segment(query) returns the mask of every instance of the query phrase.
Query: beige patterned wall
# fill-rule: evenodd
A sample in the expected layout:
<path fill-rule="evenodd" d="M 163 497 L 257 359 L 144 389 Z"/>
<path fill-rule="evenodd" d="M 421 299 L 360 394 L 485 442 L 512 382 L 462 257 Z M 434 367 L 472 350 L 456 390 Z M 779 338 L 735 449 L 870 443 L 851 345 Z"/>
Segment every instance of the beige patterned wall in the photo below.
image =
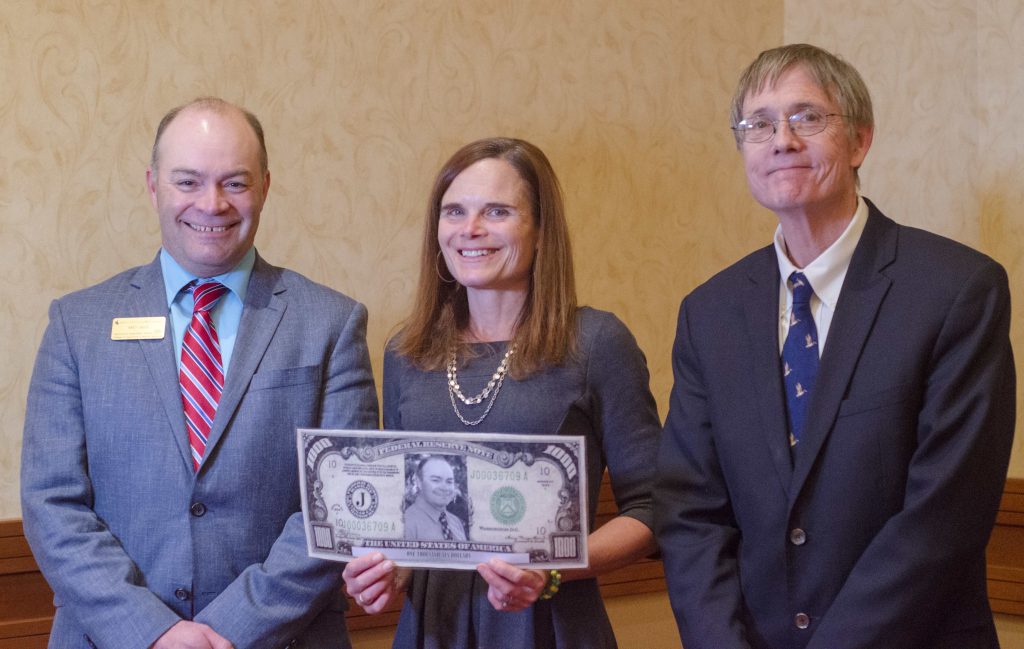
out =
<path fill-rule="evenodd" d="M 261 116 L 267 131 L 273 181 L 257 244 L 264 256 L 363 300 L 371 312 L 370 343 L 378 370 L 385 338 L 408 308 L 423 204 L 435 169 L 460 144 L 482 136 L 505 134 L 531 139 L 549 153 L 567 191 L 582 300 L 620 314 L 649 355 L 655 393 L 664 414 L 670 382 L 669 352 L 679 298 L 708 275 L 769 238 L 773 222 L 749 200 L 726 120 L 728 99 L 738 71 L 759 51 L 782 39 L 782 6 L 778 1 L 718 0 L 451 2 L 290 1 L 286 2 L 16 1 L 0 2 L 0 275 L 0 518 L 20 516 L 17 494 L 21 428 L 31 367 L 51 299 L 153 258 L 160 234 L 142 183 L 153 130 L 164 110 L 200 94 L 216 94 L 245 105 Z"/>
<path fill-rule="evenodd" d="M 896 220 L 942 233 L 984 251 L 1003 264 L 1009 274 L 1014 310 L 1011 334 L 1016 352 L 1018 373 L 1018 405 L 1017 434 L 1009 475 L 1024 479 L 1024 413 L 1020 405 L 1024 381 L 1024 254 L 1024 130 L 1018 117 L 1024 114 L 1024 5 L 1018 0 L 911 0 L 897 3 L 890 0 L 785 0 L 785 41 L 811 42 L 840 53 L 861 71 L 873 95 L 877 127 L 874 143 L 861 174 L 863 192 Z"/>
<path fill-rule="evenodd" d="M 267 127 L 273 182 L 257 244 L 269 260 L 297 269 L 366 303 L 371 311 L 370 342 L 378 367 L 384 341 L 409 304 L 423 201 L 436 166 L 459 144 L 485 135 L 506 134 L 533 140 L 549 153 L 567 191 L 582 299 L 623 317 L 648 354 L 656 397 L 664 415 L 671 380 L 669 353 L 678 299 L 698 282 L 769 238 L 774 220 L 750 200 L 725 122 L 729 95 L 739 71 L 759 50 L 788 41 L 810 41 L 840 52 L 862 71 L 875 97 L 878 129 L 863 175 L 864 191 L 897 219 L 946 234 L 990 253 L 1007 267 L 1018 313 L 1024 306 L 1024 133 L 1014 125 L 1024 109 L 1024 9 L 1017 0 L 913 0 L 909 2 L 817 0 L 644 1 L 374 2 L 353 0 L 273 2 L 11 1 L 0 3 L 0 274 L 0 518 L 20 516 L 17 493 L 21 427 L 31 366 L 50 299 L 151 259 L 158 246 L 158 228 L 142 184 L 155 122 L 167 108 L 200 94 L 218 94 L 258 112 Z M 1019 439 L 1010 474 L 1024 478 L 1024 456 Z M 1013 330 L 1018 356 L 1024 357 L 1024 327 L 1016 317 Z"/>

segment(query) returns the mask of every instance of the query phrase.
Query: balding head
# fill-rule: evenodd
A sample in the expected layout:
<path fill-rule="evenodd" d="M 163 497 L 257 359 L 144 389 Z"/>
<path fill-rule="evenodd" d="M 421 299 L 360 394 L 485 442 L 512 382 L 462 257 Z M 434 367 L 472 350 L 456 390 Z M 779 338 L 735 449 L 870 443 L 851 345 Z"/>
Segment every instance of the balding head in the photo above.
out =
<path fill-rule="evenodd" d="M 185 104 L 175 107 L 165 114 L 158 125 L 151 153 L 151 167 L 157 169 L 159 161 L 159 146 L 163 135 L 169 125 L 184 111 L 193 109 L 210 111 L 219 113 L 236 112 L 242 116 L 252 129 L 259 144 L 261 172 L 265 174 L 268 169 L 268 157 L 263 128 L 258 118 L 252 113 L 242 108 L 217 97 L 206 96 L 197 98 Z"/>

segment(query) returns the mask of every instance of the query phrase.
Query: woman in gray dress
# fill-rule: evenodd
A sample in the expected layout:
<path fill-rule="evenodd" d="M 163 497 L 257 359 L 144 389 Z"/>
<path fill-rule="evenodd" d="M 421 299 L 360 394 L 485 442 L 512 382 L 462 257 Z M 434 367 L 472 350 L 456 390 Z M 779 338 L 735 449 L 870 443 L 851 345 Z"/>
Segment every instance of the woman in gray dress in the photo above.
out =
<path fill-rule="evenodd" d="M 620 514 L 588 536 L 590 568 L 565 572 L 525 570 L 494 558 L 474 571 L 401 570 L 379 552 L 354 560 L 343 570 L 347 590 L 367 612 L 377 613 L 405 592 L 406 596 L 393 647 L 402 649 L 583 648 L 605 649 L 617 646 L 595 578 L 654 552 L 650 491 L 660 426 L 643 355 L 625 325 L 610 313 L 577 306 L 571 253 L 560 187 L 546 156 L 536 146 L 520 140 L 498 138 L 475 141 L 456 152 L 438 174 L 432 191 L 425 225 L 419 283 L 413 311 L 385 352 L 383 397 L 385 429 L 585 435 L 587 441 L 589 520 L 594 520 L 601 477 L 607 467 Z"/>

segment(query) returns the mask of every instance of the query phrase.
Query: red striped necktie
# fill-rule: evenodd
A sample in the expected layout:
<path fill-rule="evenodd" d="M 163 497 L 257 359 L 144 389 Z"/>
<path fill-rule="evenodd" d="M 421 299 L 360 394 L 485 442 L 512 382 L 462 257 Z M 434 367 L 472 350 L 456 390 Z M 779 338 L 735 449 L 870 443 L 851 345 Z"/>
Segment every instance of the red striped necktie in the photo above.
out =
<path fill-rule="evenodd" d="M 190 285 L 194 299 L 194 307 L 191 321 L 184 335 L 180 362 L 180 381 L 183 404 L 194 470 L 198 471 L 203 456 L 218 404 L 223 390 L 224 374 L 218 337 L 212 319 L 211 310 L 228 289 L 218 282 L 196 280 Z"/>

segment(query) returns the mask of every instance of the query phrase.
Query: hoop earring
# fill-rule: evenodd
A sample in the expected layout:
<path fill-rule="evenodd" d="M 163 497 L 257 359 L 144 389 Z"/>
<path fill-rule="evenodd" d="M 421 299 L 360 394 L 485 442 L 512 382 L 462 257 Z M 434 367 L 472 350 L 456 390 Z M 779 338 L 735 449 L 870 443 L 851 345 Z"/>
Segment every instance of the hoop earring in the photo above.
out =
<path fill-rule="evenodd" d="M 435 270 L 440 280 L 444 283 L 448 284 L 452 283 L 456 283 L 457 281 L 453 276 L 452 279 L 445 279 L 445 278 L 440 269 L 439 263 L 441 259 L 442 251 L 438 250 L 436 259 L 435 260 Z"/>

